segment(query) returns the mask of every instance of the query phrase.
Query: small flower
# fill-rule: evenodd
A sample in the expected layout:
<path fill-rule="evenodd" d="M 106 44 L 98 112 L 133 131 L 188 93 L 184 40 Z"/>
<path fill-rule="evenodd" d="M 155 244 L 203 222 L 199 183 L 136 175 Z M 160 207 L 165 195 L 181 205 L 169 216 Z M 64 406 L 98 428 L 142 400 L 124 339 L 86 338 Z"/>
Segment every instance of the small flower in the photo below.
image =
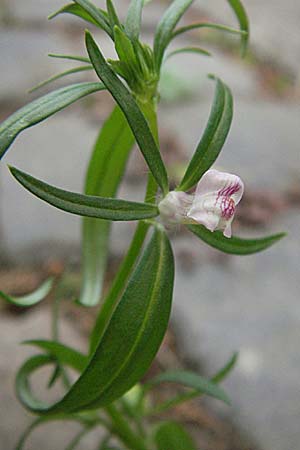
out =
<path fill-rule="evenodd" d="M 172 191 L 160 202 L 159 207 L 162 220 L 166 225 L 170 225 L 178 223 L 195 223 L 203 224 L 209 231 L 222 230 L 225 237 L 231 238 L 231 224 L 234 217 L 235 210 L 242 197 L 244 189 L 243 183 L 239 177 L 235 175 L 214 170 L 208 170 L 203 176 L 198 184 L 194 195 L 190 195 L 183 192 Z"/>
<path fill-rule="evenodd" d="M 187 217 L 203 225 L 211 231 L 222 230 L 225 237 L 231 238 L 231 224 L 234 217 L 235 210 L 242 197 L 244 190 L 244 185 L 240 178 L 235 175 L 214 170 L 209 170 L 202 177 L 197 186 L 191 208 L 187 212 Z"/>

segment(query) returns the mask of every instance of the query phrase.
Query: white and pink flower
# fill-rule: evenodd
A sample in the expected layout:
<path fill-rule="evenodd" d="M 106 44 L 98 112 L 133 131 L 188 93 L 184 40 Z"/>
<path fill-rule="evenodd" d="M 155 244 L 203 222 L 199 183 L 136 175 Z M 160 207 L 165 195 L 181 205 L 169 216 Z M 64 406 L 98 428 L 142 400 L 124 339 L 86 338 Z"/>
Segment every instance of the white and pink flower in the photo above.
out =
<path fill-rule="evenodd" d="M 163 222 L 167 224 L 182 223 L 197 223 L 202 224 L 211 231 L 222 230 L 225 237 L 231 238 L 231 225 L 235 212 L 236 208 L 242 197 L 244 190 L 244 185 L 240 178 L 235 175 L 214 170 L 208 170 L 200 180 L 193 195 L 178 191 L 172 191 L 160 202 L 159 206 L 160 212 Z"/>

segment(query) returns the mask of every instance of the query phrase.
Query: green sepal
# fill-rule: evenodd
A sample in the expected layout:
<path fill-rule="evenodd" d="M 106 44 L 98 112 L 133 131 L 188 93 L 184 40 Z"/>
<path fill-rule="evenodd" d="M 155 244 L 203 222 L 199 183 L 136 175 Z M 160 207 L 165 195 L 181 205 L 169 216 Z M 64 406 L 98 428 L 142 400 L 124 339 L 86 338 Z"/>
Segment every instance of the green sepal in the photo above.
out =
<path fill-rule="evenodd" d="M 54 91 L 39 98 L 19 110 L 6 119 L 0 126 L 0 159 L 1 159 L 20 132 L 30 127 L 39 123 L 78 100 L 88 95 L 105 89 L 105 86 L 101 83 L 96 83 L 86 82 L 71 85 Z"/>
<path fill-rule="evenodd" d="M 202 225 L 188 225 L 187 228 L 203 241 L 209 245 L 225 253 L 231 254 L 242 255 L 248 255 L 262 251 L 268 248 L 286 236 L 286 233 L 280 233 L 266 237 L 262 238 L 248 239 L 244 239 L 236 237 L 227 238 L 223 236 L 222 232 L 218 231 L 211 232 Z"/>
<path fill-rule="evenodd" d="M 221 80 L 217 78 L 216 83 L 215 97 L 208 122 L 205 131 L 188 166 L 181 182 L 176 190 L 187 191 L 193 187 L 200 180 L 202 176 L 212 165 L 215 162 L 221 151 L 231 126 L 233 114 L 233 101 L 231 91 Z"/>
<path fill-rule="evenodd" d="M 126 221 L 146 219 L 156 217 L 159 213 L 157 206 L 152 204 L 134 202 L 104 197 L 86 195 L 72 192 L 57 188 L 27 174 L 11 166 L 10 171 L 19 183 L 33 194 L 41 199 L 57 208 L 70 213 L 83 216 L 115 221 Z"/>
<path fill-rule="evenodd" d="M 27 307 L 35 305 L 41 301 L 46 297 L 47 297 L 51 290 L 55 279 L 51 277 L 47 280 L 38 288 L 33 292 L 29 294 L 22 296 L 17 297 L 8 295 L 1 291 L 0 292 L 0 298 L 8 302 L 17 306 L 23 307 Z"/>
<path fill-rule="evenodd" d="M 107 63 L 90 33 L 86 31 L 86 46 L 92 63 L 96 72 L 116 101 L 125 115 L 139 146 L 150 169 L 155 179 L 165 195 L 168 191 L 168 179 L 165 167 L 163 162 L 157 145 L 149 127 L 148 123 L 131 93 L 129 91 L 115 74 Z"/>
<path fill-rule="evenodd" d="M 138 382 L 148 369 L 159 348 L 167 328 L 171 308 L 174 276 L 174 263 L 173 256 L 169 241 L 164 231 L 156 228 L 128 284 L 118 305 L 115 310 L 102 338 L 83 373 L 63 398 L 54 405 L 49 406 L 33 397 L 30 387 L 29 378 L 32 373 L 41 367 L 53 362 L 53 357 L 46 355 L 38 355 L 27 360 L 17 373 L 16 388 L 20 400 L 30 411 L 44 415 L 75 412 L 92 409 L 107 405 L 123 395 Z"/>

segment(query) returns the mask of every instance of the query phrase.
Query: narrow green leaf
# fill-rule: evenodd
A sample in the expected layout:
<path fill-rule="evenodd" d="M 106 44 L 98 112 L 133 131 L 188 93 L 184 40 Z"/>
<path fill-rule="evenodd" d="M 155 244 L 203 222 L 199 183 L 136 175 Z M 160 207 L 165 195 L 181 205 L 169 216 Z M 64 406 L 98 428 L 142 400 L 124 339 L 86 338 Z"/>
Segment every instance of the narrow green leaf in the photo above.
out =
<path fill-rule="evenodd" d="M 89 165 L 86 176 L 85 194 L 107 197 L 115 197 L 118 187 L 123 176 L 130 151 L 134 143 L 134 138 L 124 115 L 117 105 L 111 115 L 105 123 L 101 130 L 95 145 Z M 98 219 L 84 218 L 82 231 L 83 243 L 82 254 L 83 280 L 79 302 L 86 306 L 93 306 L 97 304 L 101 297 L 104 273 L 106 268 L 110 230 L 111 226 L 108 221 L 102 221 Z"/>
<path fill-rule="evenodd" d="M 244 239 L 236 237 L 227 238 L 223 236 L 222 232 L 218 231 L 212 232 L 208 230 L 202 225 L 188 225 L 187 228 L 203 241 L 209 245 L 225 253 L 240 255 L 247 255 L 259 252 L 264 250 L 276 243 L 286 235 L 286 233 L 281 233 L 262 238 L 250 239 Z"/>
<path fill-rule="evenodd" d="M 211 379 L 214 383 L 219 383 L 225 379 L 233 369 L 235 366 L 237 362 L 238 357 L 238 353 L 236 351 L 229 360 Z"/>
<path fill-rule="evenodd" d="M 88 0 L 73 0 L 74 3 L 78 5 L 95 20 L 99 27 L 103 29 L 110 37 L 113 37 L 112 28 L 111 30 L 110 24 L 107 23 L 107 15 L 103 13 L 103 11 L 98 8 L 92 3 Z"/>
<path fill-rule="evenodd" d="M 106 0 L 107 9 L 110 23 L 111 29 L 115 28 L 113 27 L 116 26 L 121 27 L 121 23 L 120 22 L 114 6 L 112 0 Z"/>
<path fill-rule="evenodd" d="M 172 35 L 172 39 L 186 32 L 196 29 L 200 29 L 205 28 L 212 29 L 214 30 L 227 32 L 233 34 L 237 34 L 242 36 L 242 40 L 246 35 L 247 37 L 247 32 L 243 30 L 239 30 L 222 24 L 211 23 L 207 22 L 201 22 L 199 23 L 195 23 L 185 26 L 178 28 Z"/>
<path fill-rule="evenodd" d="M 86 82 L 71 85 L 54 91 L 32 102 L 19 110 L 4 121 L 0 126 L 0 159 L 1 159 L 20 132 L 42 121 L 68 106 L 81 98 L 98 91 L 105 89 L 104 85 L 101 83 L 94 83 Z"/>
<path fill-rule="evenodd" d="M 156 444 L 156 450 L 197 450 L 197 448 L 191 436 L 190 436 L 182 425 L 172 421 L 164 422 L 159 425 L 158 429 L 156 430 L 154 439 Z"/>
<path fill-rule="evenodd" d="M 169 371 L 161 374 L 150 380 L 146 385 L 150 387 L 164 382 L 173 383 L 177 383 L 186 387 L 188 387 L 198 391 L 199 394 L 205 394 L 209 396 L 220 400 L 227 404 L 230 404 L 230 400 L 226 394 L 216 383 L 205 378 L 195 373 L 181 370 L 175 371 Z"/>
<path fill-rule="evenodd" d="M 174 29 L 179 21 L 191 4 L 192 4 L 193 0 L 173 0 L 173 1 L 161 19 L 156 29 L 154 41 L 154 56 L 156 65 L 158 72 L 160 68 L 163 60 L 163 56 L 166 49 L 169 43 L 172 38 L 172 34 Z"/>
<path fill-rule="evenodd" d="M 65 59 L 74 61 L 90 63 L 90 59 L 86 57 L 74 55 L 58 54 L 49 53 L 48 56 L 52 58 Z"/>
<path fill-rule="evenodd" d="M 131 40 L 131 41 L 138 40 L 140 32 L 141 26 L 142 12 L 144 4 L 144 0 L 131 0 L 128 10 L 125 26 L 125 31 Z"/>
<path fill-rule="evenodd" d="M 246 11 L 241 1 L 239 0 L 228 0 L 229 3 L 234 12 L 235 13 L 240 25 L 240 29 L 245 32 L 241 36 L 241 50 L 242 56 L 244 56 L 247 49 L 249 37 L 249 23 Z"/>
<path fill-rule="evenodd" d="M 206 171 L 210 168 L 217 158 L 223 146 L 231 126 L 233 113 L 233 101 L 231 93 L 229 89 L 220 79 L 216 79 L 216 87 L 215 96 L 209 119 L 203 135 L 189 164 L 182 180 L 177 190 L 181 190 L 186 191 L 192 188 L 199 180 Z"/>
<path fill-rule="evenodd" d="M 138 220 L 155 217 L 159 214 L 157 206 L 150 204 L 133 202 L 111 198 L 86 195 L 63 190 L 50 185 L 15 168 L 10 167 L 10 171 L 20 184 L 36 196 L 59 209 L 77 215 L 116 221 L 123 221 Z"/>
<path fill-rule="evenodd" d="M 42 340 L 29 340 L 22 343 L 26 345 L 31 345 L 39 348 L 46 351 L 50 355 L 55 358 L 58 362 L 66 365 L 72 368 L 80 373 L 84 370 L 88 362 L 88 360 L 86 356 L 80 352 L 72 348 L 61 343 L 56 341 Z"/>
<path fill-rule="evenodd" d="M 78 4 L 73 4 L 73 3 L 65 6 L 60 9 L 56 12 L 50 15 L 48 18 L 50 20 L 61 14 L 68 13 L 76 16 L 94 25 L 103 29 L 103 28 L 94 17 Z M 105 17 L 106 26 L 109 27 L 109 20 L 107 15 L 105 11 L 98 9 L 98 11 L 104 19 Z"/>
<path fill-rule="evenodd" d="M 50 292 L 53 286 L 54 278 L 50 278 L 43 283 L 40 287 L 30 294 L 19 297 L 8 296 L 8 295 L 1 291 L 0 292 L 0 297 L 4 300 L 17 306 L 26 307 L 34 305 L 38 303 L 44 299 Z"/>
<path fill-rule="evenodd" d="M 207 51 L 204 49 L 197 47 L 184 47 L 175 50 L 167 54 L 165 61 L 169 59 L 171 57 L 178 54 L 185 53 L 193 53 L 202 55 L 207 56 L 211 56 L 211 53 Z"/>
<path fill-rule="evenodd" d="M 200 391 L 197 389 L 193 389 L 188 391 L 178 394 L 168 399 L 154 407 L 152 410 L 146 412 L 145 416 L 154 416 L 162 413 L 173 408 L 178 405 L 203 395 L 205 392 Z M 222 381 L 227 377 L 234 367 L 236 363 L 237 359 L 237 353 L 234 353 L 230 359 L 214 376 L 210 378 L 210 382 L 216 383 L 220 383 Z"/>
<path fill-rule="evenodd" d="M 47 79 L 41 82 L 40 83 L 29 90 L 29 94 L 55 81 L 66 76 L 70 75 L 84 71 L 88 71 L 93 70 L 93 66 L 92 65 L 88 65 L 86 66 L 82 66 L 70 69 L 50 77 Z"/>
<path fill-rule="evenodd" d="M 119 79 L 106 62 L 103 56 L 93 38 L 88 31 L 86 34 L 86 46 L 92 63 L 96 72 L 107 88 L 115 99 L 125 115 L 139 146 L 150 169 L 154 177 L 165 194 L 168 190 L 168 180 L 166 170 L 161 157 L 159 150 L 145 118 L 132 95 Z"/>
<path fill-rule="evenodd" d="M 52 362 L 51 356 L 39 355 L 30 359 L 22 366 L 17 375 L 16 386 L 19 398 L 26 407 L 33 412 L 46 415 L 60 413 L 73 412 L 105 406 L 121 396 L 140 380 L 149 367 L 158 350 L 166 331 L 171 307 L 174 275 L 174 264 L 172 251 L 166 234 L 162 231 L 156 229 L 141 258 L 113 315 L 101 341 L 83 373 L 70 390 L 58 403 L 48 406 L 33 397 L 30 389 L 29 378 L 32 373 L 39 368 Z"/>

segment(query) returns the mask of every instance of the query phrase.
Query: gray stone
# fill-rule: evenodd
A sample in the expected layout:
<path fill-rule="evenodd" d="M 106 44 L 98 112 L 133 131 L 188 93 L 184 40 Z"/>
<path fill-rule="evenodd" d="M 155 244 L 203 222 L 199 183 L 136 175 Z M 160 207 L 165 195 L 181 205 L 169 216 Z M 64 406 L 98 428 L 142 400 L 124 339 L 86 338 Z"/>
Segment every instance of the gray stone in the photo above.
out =
<path fill-rule="evenodd" d="M 242 99 L 234 95 L 235 101 L 235 112 L 232 127 L 216 166 L 229 172 L 237 173 L 244 179 L 246 187 L 261 188 L 272 190 L 281 190 L 290 186 L 298 177 L 299 155 L 298 147 L 299 137 L 299 127 L 300 107 L 296 105 L 255 100 L 251 101 Z M 192 103 L 169 107 L 164 110 L 163 119 L 166 126 L 174 128 L 178 136 L 183 143 L 187 153 L 187 158 L 191 157 L 198 143 L 209 116 L 210 106 L 206 99 L 202 103 L 194 104 Z M 203 92 L 210 92 L 210 103 L 213 98 L 213 85 L 208 83 L 202 86 Z M 235 95 L 235 85 L 232 91 Z"/>
<path fill-rule="evenodd" d="M 300 61 L 299 23 L 300 17 L 300 3 L 296 0 L 287 0 L 283 2 L 280 0 L 268 0 L 262 1 L 258 0 L 244 1 L 245 7 L 249 16 L 251 33 L 251 45 L 262 57 L 274 59 L 277 63 L 283 64 L 297 76 L 299 75 Z M 236 26 L 236 20 L 228 4 L 222 0 L 215 0 L 212 2 L 199 2 L 198 6 L 220 22 Z"/>
<path fill-rule="evenodd" d="M 260 254 L 245 257 L 231 256 L 217 264 L 200 256 L 207 247 L 199 242 L 198 254 L 194 237 L 186 240 L 186 251 L 195 256 L 193 267 L 187 274 L 177 270 L 176 278 L 174 318 L 185 355 L 194 361 L 206 365 L 207 372 L 211 374 L 223 365 L 233 352 L 238 350 L 240 354 L 238 365 L 224 386 L 232 399 L 233 408 L 219 408 L 224 414 L 233 415 L 236 422 L 244 431 L 255 439 L 263 450 L 278 450 L 298 448 L 300 437 L 299 423 L 300 409 L 300 396 L 299 383 L 300 359 L 297 344 L 300 338 L 299 277 L 299 234 L 300 216 L 298 212 L 292 212 L 287 216 L 282 216 L 273 226 L 274 230 L 288 230 L 288 236 L 272 248 Z"/>

